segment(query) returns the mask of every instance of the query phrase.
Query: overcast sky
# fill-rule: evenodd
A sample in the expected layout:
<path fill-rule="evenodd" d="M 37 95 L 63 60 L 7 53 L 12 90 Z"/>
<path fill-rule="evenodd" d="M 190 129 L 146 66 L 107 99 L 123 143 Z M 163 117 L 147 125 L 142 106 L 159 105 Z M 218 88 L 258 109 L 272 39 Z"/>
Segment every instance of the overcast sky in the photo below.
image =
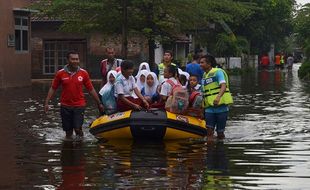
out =
<path fill-rule="evenodd" d="M 310 3 L 310 0 L 297 0 L 295 1 L 299 4 L 303 4 Z"/>

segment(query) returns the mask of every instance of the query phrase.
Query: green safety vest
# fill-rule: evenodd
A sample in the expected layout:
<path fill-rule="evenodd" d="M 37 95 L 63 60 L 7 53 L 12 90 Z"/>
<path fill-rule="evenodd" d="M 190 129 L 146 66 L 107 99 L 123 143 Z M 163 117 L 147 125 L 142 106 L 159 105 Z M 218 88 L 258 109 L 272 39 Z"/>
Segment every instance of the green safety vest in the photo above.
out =
<path fill-rule="evenodd" d="M 215 78 L 216 76 L 216 72 L 221 70 L 222 71 L 223 71 L 226 83 L 226 90 L 222 97 L 221 97 L 220 101 L 218 105 L 228 105 L 233 104 L 233 99 L 231 94 L 229 90 L 229 82 L 228 77 L 226 73 L 223 69 L 217 68 L 212 68 L 208 73 L 204 73 L 202 83 L 203 92 L 204 100 L 204 107 L 209 107 L 214 106 L 213 103 L 213 102 L 220 91 L 220 87 L 221 88 L 218 82 Z"/>
<path fill-rule="evenodd" d="M 280 63 L 281 65 L 284 64 L 285 60 L 284 62 L 284 58 L 283 54 L 280 58 Z"/>
<path fill-rule="evenodd" d="M 158 70 L 159 72 L 158 76 L 163 76 L 164 75 L 164 71 L 165 67 L 164 63 L 160 63 L 158 66 Z M 171 65 L 176 66 L 176 64 L 172 63 L 171 64 Z"/>

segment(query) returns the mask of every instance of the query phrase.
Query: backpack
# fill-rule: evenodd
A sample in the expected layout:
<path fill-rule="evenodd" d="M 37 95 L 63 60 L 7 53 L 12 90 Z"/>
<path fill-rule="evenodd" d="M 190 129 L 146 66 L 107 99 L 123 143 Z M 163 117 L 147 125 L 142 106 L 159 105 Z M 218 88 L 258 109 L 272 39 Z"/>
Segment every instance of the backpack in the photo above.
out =
<path fill-rule="evenodd" d="M 185 112 L 188 106 L 189 102 L 188 100 L 189 96 L 187 90 L 183 88 L 181 84 L 180 83 L 176 84 L 171 80 L 168 79 L 166 82 L 172 86 L 172 89 L 170 95 L 167 100 L 165 105 L 165 109 L 170 112 L 174 113 L 181 114 Z"/>
<path fill-rule="evenodd" d="M 196 91 L 192 92 L 189 98 L 189 108 L 187 110 L 187 115 L 188 115 L 201 118 L 203 117 L 203 113 L 204 113 L 202 108 L 203 98 L 202 94 L 200 92 Z"/>
<path fill-rule="evenodd" d="M 196 91 L 192 92 L 189 98 L 189 103 L 191 108 L 198 109 L 202 108 L 203 97 L 200 92 Z"/>

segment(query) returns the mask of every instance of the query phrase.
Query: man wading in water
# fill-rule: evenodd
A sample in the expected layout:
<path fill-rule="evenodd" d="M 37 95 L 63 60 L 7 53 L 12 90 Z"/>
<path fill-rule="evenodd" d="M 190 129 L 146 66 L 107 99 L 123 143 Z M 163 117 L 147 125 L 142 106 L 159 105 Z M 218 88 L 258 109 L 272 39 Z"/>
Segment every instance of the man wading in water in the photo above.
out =
<path fill-rule="evenodd" d="M 60 111 L 62 121 L 62 125 L 63 129 L 66 133 L 66 138 L 72 138 L 74 129 L 76 136 L 83 137 L 82 125 L 84 118 L 84 113 L 86 102 L 83 91 L 83 86 L 85 86 L 88 91 L 96 101 L 100 112 L 103 112 L 103 106 L 100 101 L 96 92 L 91 82 L 87 71 L 79 67 L 79 56 L 77 52 L 72 52 L 67 53 L 67 58 L 68 64 L 62 69 L 57 72 L 55 76 L 50 89 L 46 98 L 44 108 L 46 114 L 49 109 L 48 103 L 55 93 L 58 87 L 61 85 L 62 89 L 60 101 L 61 106 Z"/>
<path fill-rule="evenodd" d="M 233 100 L 229 90 L 229 84 L 228 77 L 225 71 L 219 68 L 215 68 L 217 64 L 214 57 L 210 55 L 208 55 L 201 57 L 200 62 L 201 68 L 205 71 L 202 81 L 202 87 L 204 100 L 205 116 L 207 127 L 207 133 L 208 141 L 213 141 L 213 136 L 214 130 L 216 130 L 218 139 L 224 139 L 225 137 L 224 133 L 229 109 L 228 106 L 233 103 Z"/>

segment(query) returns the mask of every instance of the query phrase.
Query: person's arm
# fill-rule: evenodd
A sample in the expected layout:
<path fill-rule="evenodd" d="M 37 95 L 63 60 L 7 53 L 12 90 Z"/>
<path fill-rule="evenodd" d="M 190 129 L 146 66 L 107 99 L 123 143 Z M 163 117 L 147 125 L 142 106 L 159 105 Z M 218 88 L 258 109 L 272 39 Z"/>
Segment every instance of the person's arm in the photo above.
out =
<path fill-rule="evenodd" d="M 47 96 L 45 100 L 44 109 L 45 113 L 47 113 L 49 109 L 49 105 L 48 104 L 50 100 L 51 100 L 55 93 L 55 91 L 51 86 L 48 92 Z"/>
<path fill-rule="evenodd" d="M 47 95 L 46 100 L 45 98 L 44 109 L 45 113 L 47 113 L 49 109 L 49 105 L 48 104 L 49 102 L 53 97 L 55 93 L 55 92 L 60 85 L 61 83 L 61 74 L 58 72 L 57 72 L 53 80 L 50 88 Z"/>
<path fill-rule="evenodd" d="M 88 73 L 86 71 L 84 78 L 86 79 L 84 80 L 83 81 L 84 85 L 88 91 L 91 96 L 93 97 L 96 102 L 98 109 L 100 113 L 103 113 L 104 109 L 103 105 L 102 105 L 97 93 L 94 88 L 91 81 Z"/>
<path fill-rule="evenodd" d="M 213 103 L 215 106 L 219 104 L 221 98 L 225 92 L 226 90 L 226 83 L 222 83 L 221 85 L 220 83 L 220 91 L 216 97 Z"/>
<path fill-rule="evenodd" d="M 213 103 L 215 107 L 216 106 L 219 104 L 221 98 L 225 92 L 226 90 L 226 83 L 225 79 L 224 74 L 222 71 L 218 71 L 216 75 L 218 82 L 219 80 L 220 87 L 220 91 L 216 97 Z"/>
<path fill-rule="evenodd" d="M 160 101 L 165 102 L 167 100 L 168 96 L 169 86 L 168 87 L 169 84 L 165 82 L 164 82 L 161 87 L 160 91 L 159 95 L 160 93 Z"/>
<path fill-rule="evenodd" d="M 157 91 L 154 95 L 153 93 L 152 100 L 154 102 L 155 102 L 159 100 L 160 98 L 159 94 Z"/>
<path fill-rule="evenodd" d="M 95 100 L 98 107 L 99 112 L 102 113 L 104 112 L 104 108 L 99 98 L 97 93 L 94 88 L 90 91 L 89 92 L 89 93 L 94 99 Z"/>
<path fill-rule="evenodd" d="M 135 94 L 141 99 L 146 107 L 147 108 L 149 108 L 149 105 L 147 101 L 142 95 L 137 87 L 135 87 L 134 90 Z"/>

